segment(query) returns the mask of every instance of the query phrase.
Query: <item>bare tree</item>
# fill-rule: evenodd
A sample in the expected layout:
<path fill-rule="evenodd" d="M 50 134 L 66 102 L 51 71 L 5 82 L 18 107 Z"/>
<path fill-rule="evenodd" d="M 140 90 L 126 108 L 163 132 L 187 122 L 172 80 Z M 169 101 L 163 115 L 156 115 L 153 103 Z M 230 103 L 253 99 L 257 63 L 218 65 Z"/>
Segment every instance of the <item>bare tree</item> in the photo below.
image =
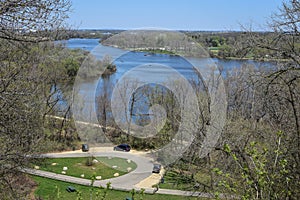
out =
<path fill-rule="evenodd" d="M 48 39 L 50 38 L 45 38 L 56 32 L 57 30 L 62 29 L 63 26 L 67 17 L 67 13 L 70 8 L 70 0 L 25 0 L 20 1 L 16 0 L 1 0 L 0 13 L 0 38 L 19 41 L 33 41 L 35 42 Z"/>
<path fill-rule="evenodd" d="M 2 150 L 0 154 L 0 195 L 5 199 L 23 199 L 19 185 L 27 183 L 18 182 L 17 177 L 23 175 L 19 170 L 29 165 L 33 158 L 28 156 L 40 152 L 44 146 L 42 142 L 44 138 L 44 120 L 43 116 L 51 110 L 56 101 L 51 99 L 51 87 L 58 83 L 59 75 L 62 78 L 65 74 L 64 68 L 60 65 L 56 65 L 60 62 L 56 54 L 48 54 L 52 48 L 55 52 L 53 46 L 46 44 L 36 44 L 30 43 L 51 39 L 47 37 L 61 27 L 69 9 L 70 3 L 65 0 L 35 1 L 1 0 L 0 9 L 0 47 L 1 51 L 0 60 L 0 140 L 0 146 Z"/>
<path fill-rule="evenodd" d="M 259 34 L 251 32 L 247 33 L 249 37 L 243 47 L 249 51 L 258 50 L 269 53 L 270 57 L 278 61 L 270 68 L 263 68 L 257 69 L 248 67 L 233 71 L 229 74 L 227 74 L 229 103 L 229 113 L 227 125 L 220 145 L 217 149 L 222 151 L 223 153 L 215 164 L 215 173 L 223 176 L 224 180 L 213 180 L 225 187 L 239 191 L 238 193 L 252 199 L 299 199 L 299 184 L 300 142 L 299 122 L 300 110 L 300 105 L 298 99 L 300 95 L 299 41 L 299 27 L 300 1 L 292 0 L 284 2 L 279 12 L 273 15 L 270 24 L 274 31 L 268 34 Z M 224 178 L 227 172 L 228 177 Z"/>

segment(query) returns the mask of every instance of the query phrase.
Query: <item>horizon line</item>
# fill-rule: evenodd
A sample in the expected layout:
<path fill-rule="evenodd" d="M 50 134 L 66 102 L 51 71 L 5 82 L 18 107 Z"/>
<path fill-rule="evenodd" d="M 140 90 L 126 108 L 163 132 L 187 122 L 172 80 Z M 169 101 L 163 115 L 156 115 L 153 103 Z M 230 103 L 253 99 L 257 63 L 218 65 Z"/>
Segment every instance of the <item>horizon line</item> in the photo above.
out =
<path fill-rule="evenodd" d="M 69 30 L 73 31 L 107 31 L 111 30 L 112 31 L 120 31 L 137 30 L 152 30 L 148 27 L 145 27 L 145 29 L 141 28 L 140 29 L 138 28 L 86 28 L 72 29 Z M 244 30 L 209 30 L 191 29 L 162 29 L 164 28 L 158 29 L 158 28 L 155 30 L 164 30 L 175 31 L 196 32 L 221 32 L 225 33 L 234 32 L 248 32 L 250 31 Z M 254 30 L 250 32 L 270 32 L 270 33 L 275 31 L 267 30 Z M 151 29 L 154 30 L 156 29 Z"/>

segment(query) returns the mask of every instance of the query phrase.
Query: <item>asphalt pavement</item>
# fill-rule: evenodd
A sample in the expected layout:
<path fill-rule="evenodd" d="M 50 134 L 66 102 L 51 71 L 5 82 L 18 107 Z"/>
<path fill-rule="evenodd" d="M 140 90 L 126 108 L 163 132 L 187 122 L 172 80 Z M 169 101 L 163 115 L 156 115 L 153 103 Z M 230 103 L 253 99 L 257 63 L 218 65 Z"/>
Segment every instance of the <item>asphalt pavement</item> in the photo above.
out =
<path fill-rule="evenodd" d="M 134 162 L 137 164 L 137 168 L 134 170 L 126 174 L 121 176 L 103 180 L 96 180 L 93 185 L 105 187 L 109 181 L 111 184 L 111 189 L 127 191 L 134 189 L 138 191 L 143 188 L 138 187 L 139 183 L 144 182 L 149 177 L 153 178 L 152 173 L 153 163 L 153 159 L 144 153 L 121 152 L 113 151 L 111 147 L 107 147 L 103 149 L 92 150 L 88 152 L 75 151 L 67 152 L 55 153 L 51 153 L 43 154 L 42 157 L 56 158 L 79 157 L 86 157 L 90 156 L 99 157 L 118 157 L 132 160 Z M 91 185 L 91 180 L 87 179 L 74 177 L 66 175 L 39 170 L 26 168 L 28 169 L 21 170 L 27 173 L 44 177 L 63 181 L 83 185 Z M 185 196 L 189 196 L 209 198 L 214 198 L 213 194 L 199 192 L 187 191 L 164 189 L 152 188 L 153 182 L 147 187 L 142 187 L 145 189 L 145 193 L 148 193 L 155 194 L 153 193 Z M 236 197 L 229 195 L 220 194 L 220 198 L 227 198 L 236 199 Z M 160 179 L 160 176 L 156 176 L 156 183 L 159 183 Z"/>
<path fill-rule="evenodd" d="M 141 188 L 134 186 L 147 178 L 152 175 L 153 163 L 153 159 L 142 154 L 138 153 L 127 152 L 113 151 L 111 147 L 105 147 L 107 148 L 94 150 L 93 149 L 88 152 L 75 151 L 71 152 L 52 153 L 42 154 L 41 157 L 56 158 L 79 157 L 87 157 L 91 156 L 98 157 L 117 157 L 121 158 L 128 159 L 136 163 L 137 167 L 132 171 L 126 174 L 121 176 L 103 180 L 97 180 L 94 182 L 94 186 L 99 186 L 106 187 L 107 182 L 110 182 L 112 189 L 120 190 L 129 191 L 133 189 L 140 190 Z M 41 170 L 31 169 L 24 170 L 28 173 L 49 178 L 80 184 L 85 185 L 91 185 L 91 180 L 80 178 L 73 177 L 66 175 L 47 172 Z M 146 192 L 153 193 L 154 189 L 150 185 L 146 188 Z M 160 181 L 158 178 L 157 183 Z"/>

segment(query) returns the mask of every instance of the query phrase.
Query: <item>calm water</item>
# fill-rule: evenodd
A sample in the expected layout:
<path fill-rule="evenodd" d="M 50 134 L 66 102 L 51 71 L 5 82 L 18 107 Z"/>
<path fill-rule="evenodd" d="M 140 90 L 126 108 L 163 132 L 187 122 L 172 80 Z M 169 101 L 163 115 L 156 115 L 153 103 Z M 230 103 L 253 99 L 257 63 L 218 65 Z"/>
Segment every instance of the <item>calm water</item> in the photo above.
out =
<path fill-rule="evenodd" d="M 199 78 L 195 73 L 192 64 L 182 57 L 178 56 L 163 54 L 159 54 L 140 52 L 130 52 L 116 48 L 103 46 L 99 43 L 99 39 L 70 39 L 66 41 L 58 41 L 66 44 L 66 47 L 73 49 L 78 48 L 90 51 L 96 58 L 101 59 L 106 55 L 110 55 L 113 59 L 114 63 L 117 67 L 117 72 L 107 78 L 104 79 L 100 77 L 99 78 L 81 83 L 79 92 L 84 98 L 85 104 L 95 104 L 95 96 L 99 96 L 103 90 L 103 85 L 114 85 L 124 76 L 131 76 L 141 80 L 145 80 L 151 77 L 151 80 L 157 83 L 167 80 L 174 72 L 162 67 L 159 67 L 156 63 L 169 67 L 173 69 L 190 81 L 194 81 L 199 82 Z M 250 60 L 227 60 L 215 58 L 209 59 L 189 58 L 189 60 L 200 65 L 210 62 L 216 64 L 219 68 L 223 69 L 222 75 L 225 77 L 225 72 L 234 68 L 238 68 L 246 64 L 251 64 L 258 68 L 263 67 L 271 67 L 274 65 L 269 62 L 261 62 Z M 145 66 L 137 70 L 136 70 L 128 75 L 128 72 L 138 66 Z M 86 110 L 87 114 L 90 111 Z"/>
<path fill-rule="evenodd" d="M 106 55 L 110 55 L 114 58 L 117 55 L 122 55 L 117 58 L 114 62 L 117 66 L 117 71 L 114 75 L 114 78 L 118 79 L 121 76 L 126 72 L 134 67 L 145 64 L 156 63 L 164 64 L 164 65 L 172 67 L 177 70 L 181 73 L 186 75 L 192 72 L 191 64 L 187 62 L 181 57 L 172 55 L 162 54 L 156 54 L 140 52 L 129 52 L 116 48 L 104 46 L 99 43 L 99 39 L 86 39 L 77 38 L 61 41 L 60 42 L 65 44 L 69 48 L 74 49 L 78 48 L 83 49 L 89 51 L 98 58 L 101 59 Z M 238 68 L 243 65 L 248 64 L 254 65 L 256 67 L 272 67 L 274 64 L 270 62 L 265 62 L 250 60 L 229 60 L 216 58 L 212 58 L 212 61 L 222 69 L 224 70 L 230 70 L 234 68 Z M 204 59 L 192 58 L 188 58 L 197 62 L 201 62 L 206 61 Z M 160 74 L 164 74 L 163 70 Z M 154 73 L 158 73 L 157 71 Z"/>
<path fill-rule="evenodd" d="M 74 49 L 81 49 L 89 51 L 92 51 L 99 43 L 99 39 L 91 39 L 73 38 L 73 39 L 57 41 L 57 43 L 61 43 L 65 45 L 67 48 Z"/>

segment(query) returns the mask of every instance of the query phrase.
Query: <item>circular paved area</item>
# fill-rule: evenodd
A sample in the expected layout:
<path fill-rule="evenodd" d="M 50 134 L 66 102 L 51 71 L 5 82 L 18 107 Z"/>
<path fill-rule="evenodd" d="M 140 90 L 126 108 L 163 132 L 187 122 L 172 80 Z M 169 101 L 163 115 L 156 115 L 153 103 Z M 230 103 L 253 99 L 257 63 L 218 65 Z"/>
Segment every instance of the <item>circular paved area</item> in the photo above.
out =
<path fill-rule="evenodd" d="M 141 152 L 135 151 L 127 152 L 113 151 L 113 147 L 99 147 L 97 148 L 90 148 L 90 152 L 83 152 L 80 150 L 66 152 L 54 153 L 50 153 L 44 154 L 41 156 L 54 158 L 79 157 L 85 157 L 89 156 L 100 157 L 118 157 L 131 160 L 137 164 L 137 168 L 134 170 L 126 174 L 119 177 L 108 179 L 102 180 L 98 180 L 94 182 L 94 186 L 100 186 L 106 187 L 106 184 L 110 181 L 112 188 L 116 189 L 125 190 L 130 190 L 133 188 L 138 189 L 142 188 L 153 191 L 152 185 L 157 184 L 160 180 L 161 176 L 156 174 L 152 174 L 153 163 L 153 159 L 145 152 Z M 47 172 L 48 177 L 54 178 L 53 175 L 57 179 L 68 181 L 68 180 L 82 184 L 88 185 L 92 182 L 90 180 L 86 179 L 77 178 L 64 175 Z"/>

